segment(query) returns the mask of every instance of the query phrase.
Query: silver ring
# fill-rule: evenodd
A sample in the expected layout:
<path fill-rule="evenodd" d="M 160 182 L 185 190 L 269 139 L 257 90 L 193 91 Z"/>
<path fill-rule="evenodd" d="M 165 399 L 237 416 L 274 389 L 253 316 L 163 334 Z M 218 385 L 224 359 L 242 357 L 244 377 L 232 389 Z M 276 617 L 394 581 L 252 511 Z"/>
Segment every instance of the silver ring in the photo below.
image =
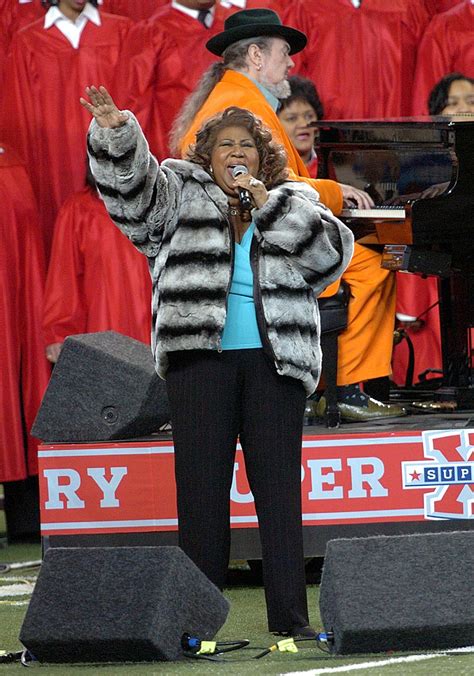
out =
<path fill-rule="evenodd" d="M 249 184 L 251 186 L 256 186 L 258 184 L 258 180 L 252 177 L 251 179 L 250 177 Z"/>

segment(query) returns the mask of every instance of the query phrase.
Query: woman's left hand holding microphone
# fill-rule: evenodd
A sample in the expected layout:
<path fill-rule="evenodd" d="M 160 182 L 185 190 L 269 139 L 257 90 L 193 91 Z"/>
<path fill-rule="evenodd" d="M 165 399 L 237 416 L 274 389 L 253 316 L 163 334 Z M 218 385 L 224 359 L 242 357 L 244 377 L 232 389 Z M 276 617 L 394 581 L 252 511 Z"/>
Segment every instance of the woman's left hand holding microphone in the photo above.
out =
<path fill-rule="evenodd" d="M 256 207 L 257 208 L 261 208 L 266 202 L 268 198 L 268 193 L 263 182 L 257 179 L 250 174 L 240 174 L 234 179 L 236 188 L 240 187 L 248 191 Z"/>

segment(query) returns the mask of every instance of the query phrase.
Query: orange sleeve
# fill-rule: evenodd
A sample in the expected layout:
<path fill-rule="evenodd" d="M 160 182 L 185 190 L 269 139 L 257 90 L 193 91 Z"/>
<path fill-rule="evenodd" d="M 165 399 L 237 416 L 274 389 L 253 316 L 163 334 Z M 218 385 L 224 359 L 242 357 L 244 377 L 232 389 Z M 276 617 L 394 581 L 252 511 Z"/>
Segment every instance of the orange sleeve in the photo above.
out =
<path fill-rule="evenodd" d="M 316 190 L 317 190 L 320 196 L 320 201 L 332 211 L 336 216 L 342 211 L 343 201 L 342 191 L 338 184 L 334 181 L 325 179 L 314 179 L 298 175 L 291 169 L 289 171 L 289 176 L 290 180 L 294 180 L 303 181 L 307 183 Z"/>

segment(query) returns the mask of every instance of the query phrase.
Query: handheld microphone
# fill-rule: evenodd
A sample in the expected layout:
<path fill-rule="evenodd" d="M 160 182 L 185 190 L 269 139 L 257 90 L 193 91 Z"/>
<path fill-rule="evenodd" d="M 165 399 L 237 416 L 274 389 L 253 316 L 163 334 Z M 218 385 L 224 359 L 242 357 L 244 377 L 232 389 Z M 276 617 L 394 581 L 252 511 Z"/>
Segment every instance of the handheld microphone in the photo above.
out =
<path fill-rule="evenodd" d="M 249 191 L 243 188 L 238 187 L 239 199 L 241 207 L 246 210 L 251 210 L 252 206 L 251 197 Z M 232 170 L 232 174 L 233 178 L 237 178 L 238 176 L 248 174 L 248 170 L 246 166 L 242 165 L 235 165 Z"/>

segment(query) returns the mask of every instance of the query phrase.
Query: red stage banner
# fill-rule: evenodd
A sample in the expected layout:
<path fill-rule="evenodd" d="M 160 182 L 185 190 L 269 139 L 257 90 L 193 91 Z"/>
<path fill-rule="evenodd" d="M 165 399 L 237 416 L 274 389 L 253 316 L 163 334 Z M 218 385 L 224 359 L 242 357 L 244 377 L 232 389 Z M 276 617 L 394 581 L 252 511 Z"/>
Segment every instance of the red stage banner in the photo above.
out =
<path fill-rule="evenodd" d="M 302 454 L 303 525 L 322 525 L 474 518 L 474 430 L 436 430 L 304 436 Z M 171 441 L 128 441 L 102 443 L 41 445 L 39 452 L 39 468 L 41 511 L 41 529 L 43 535 L 108 533 L 177 530 L 176 497 L 174 478 L 174 449 Z M 258 524 L 253 499 L 246 475 L 242 451 L 238 445 L 235 461 L 231 498 L 231 525 L 235 528 L 256 528 Z"/>

